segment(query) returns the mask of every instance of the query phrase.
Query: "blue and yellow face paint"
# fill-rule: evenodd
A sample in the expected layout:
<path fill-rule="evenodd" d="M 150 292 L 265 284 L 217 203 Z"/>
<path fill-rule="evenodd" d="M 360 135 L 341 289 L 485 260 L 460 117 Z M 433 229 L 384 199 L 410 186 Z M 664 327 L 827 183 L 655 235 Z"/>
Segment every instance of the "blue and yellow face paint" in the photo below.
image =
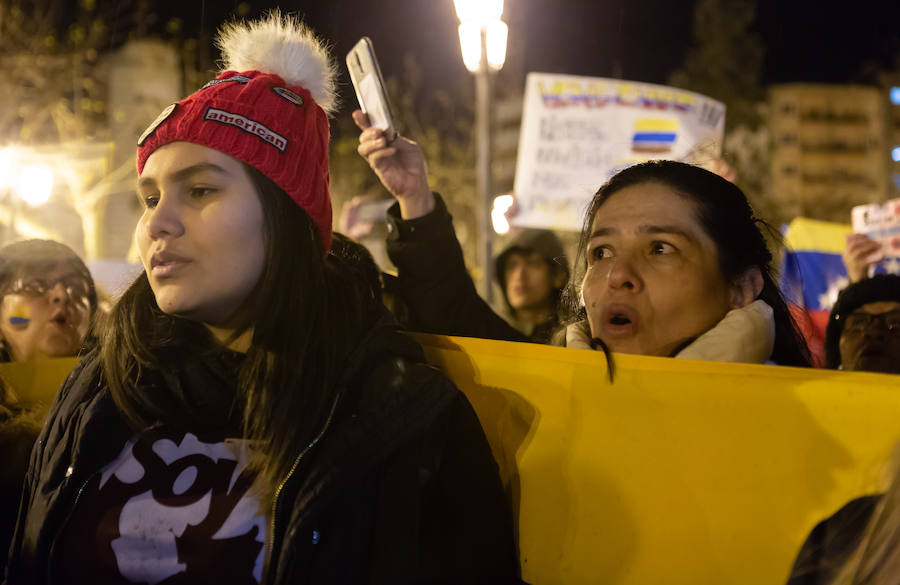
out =
<path fill-rule="evenodd" d="M 21 304 L 23 305 L 17 305 L 13 307 L 8 318 L 8 323 L 14 328 L 20 330 L 26 329 L 29 325 L 31 320 L 29 311 L 27 305 Z"/>

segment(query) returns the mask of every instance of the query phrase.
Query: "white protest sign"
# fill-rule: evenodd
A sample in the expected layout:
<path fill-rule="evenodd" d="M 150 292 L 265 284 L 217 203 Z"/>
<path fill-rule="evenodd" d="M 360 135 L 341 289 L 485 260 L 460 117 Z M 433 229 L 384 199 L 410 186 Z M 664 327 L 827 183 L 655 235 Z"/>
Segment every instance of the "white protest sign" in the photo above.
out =
<path fill-rule="evenodd" d="M 512 221 L 514 225 L 580 231 L 584 212 L 594 193 L 613 174 L 630 165 L 652 159 L 669 159 L 698 164 L 711 163 L 720 156 L 724 127 L 725 105 L 699 94 L 665 86 L 611 79 L 538 73 L 530 73 L 527 78 L 514 188 L 519 211 Z"/>
<path fill-rule="evenodd" d="M 856 206 L 851 209 L 852 228 L 854 232 L 864 234 L 870 238 L 880 242 L 882 247 L 880 253 L 876 253 L 869 261 L 880 261 L 885 258 L 883 265 L 886 272 L 894 274 L 900 273 L 900 222 L 900 199 L 894 199 L 881 204 L 869 204 Z M 870 273 L 876 273 L 874 266 Z"/>

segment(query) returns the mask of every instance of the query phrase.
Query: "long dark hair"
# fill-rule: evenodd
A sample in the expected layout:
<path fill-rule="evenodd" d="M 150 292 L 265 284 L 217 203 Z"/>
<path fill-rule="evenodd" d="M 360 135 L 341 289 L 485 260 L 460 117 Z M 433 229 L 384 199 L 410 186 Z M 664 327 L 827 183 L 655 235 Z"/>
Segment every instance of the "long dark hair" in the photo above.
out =
<path fill-rule="evenodd" d="M 667 160 L 655 160 L 628 167 L 615 175 L 597 191 L 588 208 L 579 242 L 574 274 L 566 295 L 566 308 L 576 319 L 584 317 L 584 309 L 579 306 L 580 287 L 587 265 L 586 251 L 594 218 L 598 210 L 615 193 L 629 186 L 646 183 L 657 183 L 670 188 L 694 202 L 699 223 L 716 245 L 720 270 L 726 280 L 732 280 L 751 267 L 758 267 L 762 275 L 764 285 L 758 298 L 764 301 L 773 309 L 775 324 L 775 342 L 771 360 L 783 365 L 809 366 L 811 362 L 808 348 L 775 281 L 775 272 L 772 264 L 773 258 L 760 227 L 766 229 L 772 238 L 778 239 L 777 232 L 763 220 L 756 217 L 747 197 L 736 185 L 714 173 L 693 165 Z"/>
<path fill-rule="evenodd" d="M 256 486 L 270 495 L 289 470 L 297 453 L 312 440 L 325 422 L 334 402 L 340 366 L 362 333 L 364 303 L 362 287 L 323 252 L 321 239 L 311 218 L 276 185 L 256 169 L 244 165 L 259 195 L 264 215 L 265 263 L 260 280 L 237 313 L 238 328 L 233 337 L 252 328 L 252 342 L 240 367 L 236 403 L 242 411 L 245 437 L 259 442 L 261 449 L 255 449 L 250 464 L 258 473 Z M 165 359 L 198 351 L 213 345 L 203 324 L 163 313 L 157 304 L 145 272 L 134 281 L 112 309 L 103 337 L 100 354 L 105 378 L 115 402 L 134 429 L 139 430 L 159 421 L 171 420 L 172 396 L 157 401 L 141 391 L 138 383 L 144 369 L 162 371 Z"/>

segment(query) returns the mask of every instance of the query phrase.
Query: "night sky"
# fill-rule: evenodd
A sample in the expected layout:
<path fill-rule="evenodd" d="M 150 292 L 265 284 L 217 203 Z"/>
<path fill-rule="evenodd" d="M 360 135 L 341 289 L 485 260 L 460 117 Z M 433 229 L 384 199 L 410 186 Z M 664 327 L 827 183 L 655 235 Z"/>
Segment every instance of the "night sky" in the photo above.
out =
<path fill-rule="evenodd" d="M 524 35 L 524 70 L 614 77 L 665 84 L 668 74 L 680 65 L 691 42 L 692 2 L 657 0 L 507 0 L 505 14 L 512 36 Z M 757 29 L 767 49 L 764 83 L 798 81 L 842 83 L 867 81 L 862 74 L 864 63 L 875 62 L 889 67 L 893 55 L 900 55 L 900 2 L 893 0 L 814 1 L 808 0 L 759 0 Z M 279 4 L 260 1 L 249 2 L 252 17 L 273 5 L 303 14 L 308 24 L 334 43 L 334 53 L 342 65 L 344 55 L 359 37 L 366 34 L 373 40 L 386 77 L 398 70 L 404 54 L 414 53 L 424 68 L 425 83 L 436 88 L 457 82 L 463 72 L 456 33 L 456 20 L 452 0 L 287 0 Z M 236 1 L 193 0 L 188 1 L 159 0 L 156 8 L 161 17 L 178 16 L 184 21 L 185 34 L 210 33 L 240 4 Z"/>

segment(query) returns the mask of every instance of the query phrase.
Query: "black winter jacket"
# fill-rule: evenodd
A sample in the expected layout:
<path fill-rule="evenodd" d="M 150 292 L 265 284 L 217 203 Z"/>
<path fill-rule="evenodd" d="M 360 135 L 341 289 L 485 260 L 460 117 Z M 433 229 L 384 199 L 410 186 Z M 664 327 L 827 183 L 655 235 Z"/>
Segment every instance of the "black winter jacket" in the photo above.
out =
<path fill-rule="evenodd" d="M 474 284 L 465 267 L 464 256 L 453 227 L 452 218 L 440 196 L 435 193 L 435 209 L 426 215 L 412 220 L 401 220 L 398 203 L 388 209 L 388 225 L 387 252 L 398 270 L 397 291 L 408 308 L 410 329 L 430 333 L 522 342 L 549 343 L 552 334 L 558 323 L 552 320 L 535 328 L 530 335 L 526 335 L 509 324 L 490 307 L 478 294 Z"/>
<path fill-rule="evenodd" d="M 510 508 L 499 479 L 497 467 L 479 422 L 467 400 L 443 374 L 424 364 L 421 347 L 382 318 L 350 360 L 331 416 L 314 444 L 299 456 L 294 471 L 281 486 L 267 533 L 264 583 L 301 583 L 518 583 L 518 566 Z M 9 585 L 54 583 L 54 545 L 89 478 L 116 456 L 133 433 L 121 418 L 99 373 L 98 356 L 94 353 L 87 356 L 65 381 L 32 455 L 19 520 L 11 550 L 7 577 Z M 165 377 L 170 384 L 199 385 L 234 384 L 235 358 L 220 354 L 188 358 Z"/>

